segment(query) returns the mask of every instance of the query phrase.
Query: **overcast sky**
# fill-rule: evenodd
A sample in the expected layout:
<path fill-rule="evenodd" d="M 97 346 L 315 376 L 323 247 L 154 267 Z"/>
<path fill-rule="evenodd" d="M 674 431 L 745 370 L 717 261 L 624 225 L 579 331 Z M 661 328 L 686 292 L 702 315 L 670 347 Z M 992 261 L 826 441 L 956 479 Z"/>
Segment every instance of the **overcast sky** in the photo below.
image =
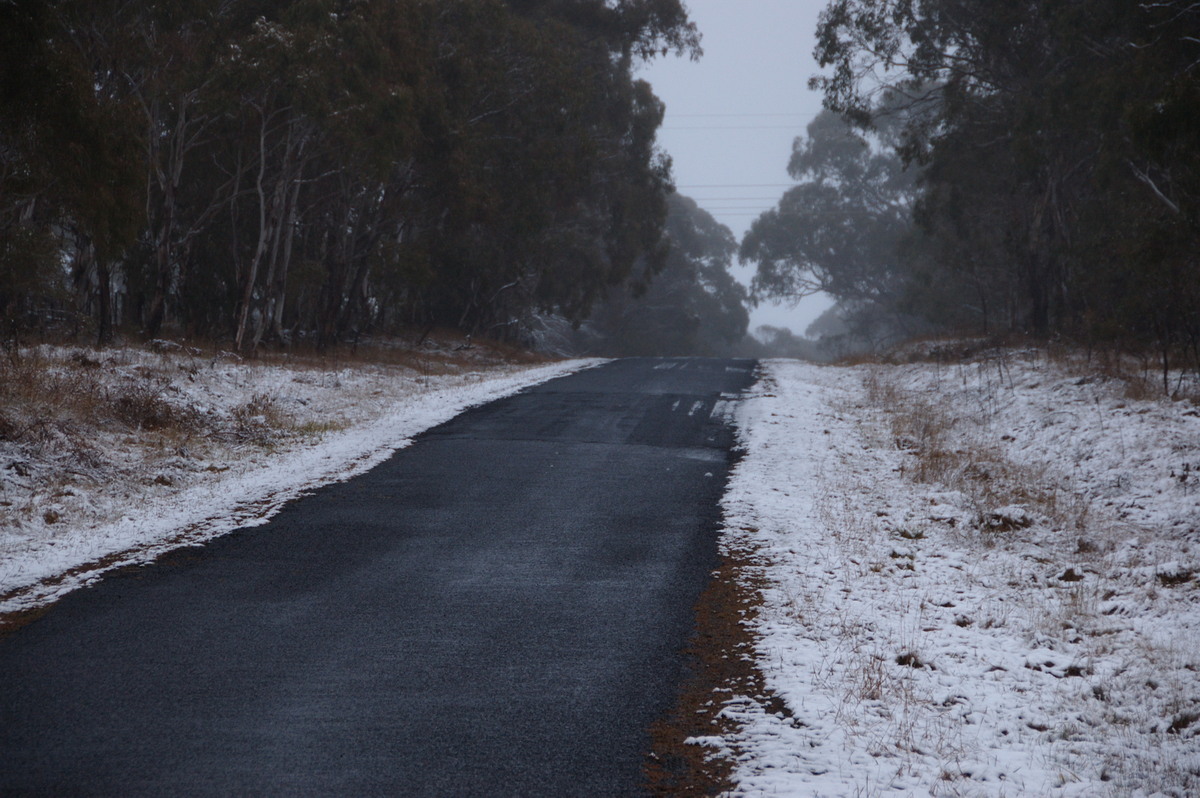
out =
<path fill-rule="evenodd" d="M 739 241 L 759 212 L 772 207 L 791 182 L 786 170 L 792 143 L 822 106 L 820 95 L 807 89 L 807 79 L 819 70 L 812 56 L 817 19 L 827 0 L 686 0 L 690 16 L 702 32 L 704 55 L 698 62 L 672 56 L 659 59 L 638 73 L 667 105 L 666 119 L 658 137 L 661 145 L 672 157 L 678 192 L 693 198 L 734 233 Z M 795 334 L 802 334 L 809 323 L 831 303 L 825 297 L 813 297 L 794 309 L 763 305 L 752 312 L 751 330 L 762 324 L 790 327 Z M 753 269 L 739 269 L 734 273 L 746 285 Z"/>

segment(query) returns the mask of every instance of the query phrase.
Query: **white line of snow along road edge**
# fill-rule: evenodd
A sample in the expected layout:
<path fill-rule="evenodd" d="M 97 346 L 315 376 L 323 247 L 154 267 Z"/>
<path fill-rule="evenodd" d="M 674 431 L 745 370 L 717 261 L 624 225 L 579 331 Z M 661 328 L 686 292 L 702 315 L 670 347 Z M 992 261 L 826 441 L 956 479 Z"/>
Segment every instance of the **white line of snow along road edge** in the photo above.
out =
<path fill-rule="evenodd" d="M 21 550 L 0 553 L 0 594 L 11 596 L 0 604 L 0 614 L 41 606 L 98 579 L 112 568 L 147 563 L 171 549 L 198 544 L 240 528 L 264 524 L 287 503 L 322 485 L 345 480 L 369 470 L 412 442 L 413 437 L 469 409 L 516 393 L 525 388 L 606 362 L 598 358 L 560 362 L 536 367 L 421 379 L 422 387 L 400 398 L 380 418 L 323 435 L 318 443 L 289 446 L 264 462 L 242 464 L 228 473 L 217 474 L 167 496 L 145 498 L 116 521 L 95 526 L 56 529 L 53 536 L 31 542 Z"/>

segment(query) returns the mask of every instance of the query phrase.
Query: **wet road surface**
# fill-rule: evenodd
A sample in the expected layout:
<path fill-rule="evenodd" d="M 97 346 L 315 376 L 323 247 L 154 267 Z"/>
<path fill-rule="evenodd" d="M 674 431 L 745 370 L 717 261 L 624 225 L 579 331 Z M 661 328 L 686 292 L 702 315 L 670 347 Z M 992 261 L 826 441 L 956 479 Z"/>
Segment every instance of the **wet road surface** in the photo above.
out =
<path fill-rule="evenodd" d="M 751 361 L 630 359 L 565 377 L 469 412 L 430 432 L 368 474 L 325 488 L 287 507 L 267 525 L 238 532 L 71 594 L 42 618 L 0 640 L 0 795 L 237 795 L 620 796 L 640 794 L 648 727 L 672 702 L 695 600 L 716 560 L 717 505 L 728 468 L 732 431 L 726 419 L 737 394 L 753 380 Z"/>

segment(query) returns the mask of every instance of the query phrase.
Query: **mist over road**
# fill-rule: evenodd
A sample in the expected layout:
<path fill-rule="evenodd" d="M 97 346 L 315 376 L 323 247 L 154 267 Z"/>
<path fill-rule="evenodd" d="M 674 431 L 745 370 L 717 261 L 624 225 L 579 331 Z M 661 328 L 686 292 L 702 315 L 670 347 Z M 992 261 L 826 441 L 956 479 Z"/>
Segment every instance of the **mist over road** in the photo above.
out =
<path fill-rule="evenodd" d="M 286 508 L 267 525 L 235 533 L 68 595 L 44 617 L 0 640 L 0 793 L 26 795 L 306 794 L 371 795 L 637 795 L 649 725 L 672 701 L 696 598 L 716 560 L 718 507 L 733 438 L 726 411 L 753 379 L 751 361 L 630 359 L 575 374 L 468 412 L 433 430 L 368 474 L 318 491 Z"/>

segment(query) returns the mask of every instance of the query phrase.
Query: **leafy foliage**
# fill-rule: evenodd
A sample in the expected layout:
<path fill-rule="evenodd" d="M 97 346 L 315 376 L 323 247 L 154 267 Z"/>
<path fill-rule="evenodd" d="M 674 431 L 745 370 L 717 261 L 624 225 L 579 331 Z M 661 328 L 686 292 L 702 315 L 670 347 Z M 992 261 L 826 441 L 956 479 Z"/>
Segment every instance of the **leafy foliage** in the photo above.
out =
<path fill-rule="evenodd" d="M 806 137 L 796 138 L 788 172 L 800 184 L 786 192 L 776 208 L 757 218 L 741 244 L 740 259 L 757 263 L 758 270 L 751 287 L 757 297 L 796 299 L 821 291 L 849 300 L 875 300 L 895 290 L 897 280 L 895 258 L 899 242 L 909 230 L 914 180 L 894 154 L 872 148 L 867 139 L 853 131 L 838 115 L 825 111 L 809 124 Z"/>
<path fill-rule="evenodd" d="M 539 314 L 552 313 L 578 323 L 608 289 L 661 267 L 670 163 L 654 148 L 663 106 L 632 73 L 638 61 L 666 51 L 699 54 L 699 37 L 680 0 L 358 0 L 231 0 L 218 4 L 61 0 L 20 2 L 0 4 L 3 84 L 0 94 L 0 304 L 12 324 L 20 310 L 57 303 L 91 315 L 103 340 L 113 323 L 154 336 L 164 329 L 231 339 L 240 350 L 307 336 L 322 345 L 385 327 L 449 325 L 517 338 Z"/>
<path fill-rule="evenodd" d="M 1182 0 L 1140 4 L 1109 0 L 1038 0 L 1031 2 L 968 0 L 833 0 L 822 14 L 815 56 L 827 70 L 811 84 L 824 91 L 826 106 L 866 131 L 873 131 L 921 176 L 913 196 L 912 234 L 896 236 L 893 219 L 870 219 L 867 198 L 853 198 L 858 233 L 882 248 L 862 255 L 878 277 L 885 262 L 898 265 L 893 281 L 870 297 L 853 281 L 838 284 L 810 254 L 818 250 L 810 240 L 786 250 L 766 235 L 774 226 L 764 217 L 762 234 L 747 241 L 747 254 L 760 262 L 759 290 L 779 296 L 819 287 L 848 302 L 868 301 L 878 311 L 922 316 L 937 325 L 1150 344 L 1166 353 L 1187 351 L 1200 366 L 1200 204 L 1200 143 L 1195 122 L 1198 93 L 1200 7 Z M 776 214 L 815 217 L 826 196 L 820 176 L 801 175 L 805 183 L 792 196 L 803 208 Z"/>
<path fill-rule="evenodd" d="M 882 129 L 869 138 L 856 131 L 841 116 L 826 110 L 809 124 L 806 135 L 795 140 L 788 172 L 799 184 L 785 192 L 777 207 L 762 214 L 752 225 L 741 243 L 739 258 L 757 266 L 751 286 L 752 298 L 795 301 L 820 291 L 838 298 L 841 315 L 852 322 L 858 335 L 879 344 L 896 335 L 913 332 L 915 324 L 904 297 L 920 289 L 902 263 L 902 247 L 913 234 L 912 211 L 917 194 L 915 170 L 907 170 L 888 142 L 896 127 Z M 767 339 L 779 338 L 768 331 Z"/>
<path fill-rule="evenodd" d="M 668 253 L 663 267 L 643 291 L 634 286 L 617 290 L 599 306 L 588 330 L 600 336 L 599 352 L 623 356 L 690 355 L 710 356 L 727 354 L 745 335 L 749 319 L 745 290 L 729 272 L 737 244 L 731 232 L 689 198 L 674 193 L 670 198 L 667 231 Z"/>

